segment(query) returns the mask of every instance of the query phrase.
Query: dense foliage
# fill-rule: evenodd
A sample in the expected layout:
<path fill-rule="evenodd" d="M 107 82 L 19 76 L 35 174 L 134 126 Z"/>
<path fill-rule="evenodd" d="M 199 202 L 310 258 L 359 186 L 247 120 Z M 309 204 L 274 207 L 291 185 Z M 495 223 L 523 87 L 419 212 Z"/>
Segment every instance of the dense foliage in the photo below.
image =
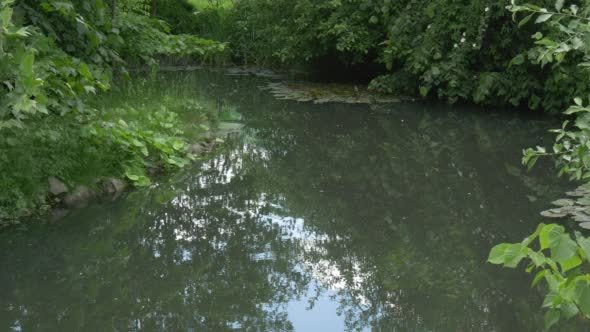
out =
<path fill-rule="evenodd" d="M 524 258 L 532 260 L 527 268 L 528 272 L 536 271 L 533 286 L 545 279 L 546 285 L 546 294 L 543 306 L 546 310 L 544 327 L 549 328 L 561 320 L 569 319 L 579 314 L 586 318 L 590 318 L 590 276 L 587 272 L 590 259 L 590 240 L 576 231 L 574 242 L 563 226 L 554 224 L 547 225 L 541 224 L 536 232 L 520 243 L 513 244 L 503 243 L 493 248 L 489 257 L 489 262 L 515 269 Z M 547 67 L 554 71 L 563 71 L 569 61 L 578 66 L 570 71 L 588 78 L 587 68 L 590 64 L 590 47 L 588 40 L 590 29 L 590 7 L 579 8 L 576 4 L 566 5 L 563 0 L 557 0 L 552 7 L 541 7 L 534 4 L 520 4 L 513 1 L 509 8 L 520 21 L 521 26 L 532 20 L 549 28 L 544 31 L 538 31 L 532 36 L 536 44 L 526 54 L 527 58 L 543 67 Z M 565 111 L 565 115 L 574 115 L 573 128 L 569 126 L 570 120 L 565 121 L 561 128 L 552 131 L 558 135 L 551 150 L 539 146 L 524 151 L 523 163 L 530 168 L 534 166 L 539 157 L 552 156 L 560 168 L 559 175 L 568 175 L 570 179 L 587 181 L 590 177 L 590 107 L 586 106 L 588 102 L 582 93 L 573 99 L 573 104 Z M 538 236 L 540 249 L 536 250 L 529 247 Z M 550 257 L 546 257 L 543 251 L 550 250 Z M 521 61 L 524 57 L 514 59 Z"/>
<path fill-rule="evenodd" d="M 128 106 L 110 107 L 88 101 L 96 94 L 103 93 L 111 88 L 114 77 L 126 77 L 128 64 L 156 64 L 158 59 L 171 56 L 189 58 L 193 61 L 211 61 L 215 56 L 224 53 L 225 45 L 188 34 L 171 34 L 167 23 L 147 14 L 145 1 L 52 1 L 0 0 L 0 152 L 0 183 L 3 189 L 0 195 L 0 219 L 14 218 L 46 204 L 47 176 L 58 176 L 71 186 L 81 183 L 93 185 L 98 177 L 105 176 L 126 177 L 135 184 L 144 185 L 149 184 L 148 169 L 167 166 L 183 167 L 191 157 L 186 140 L 187 135 L 174 110 L 152 106 L 137 110 Z M 191 106 L 196 102 L 189 100 L 175 106 L 176 110 L 201 112 L 201 108 Z"/>
<path fill-rule="evenodd" d="M 528 53 L 533 44 L 529 37 L 536 30 L 532 24 L 516 24 L 504 0 L 452 1 L 401 1 L 379 0 L 329 1 L 296 0 L 292 1 L 242 0 L 236 2 L 232 13 L 230 43 L 235 56 L 245 62 L 267 65 L 313 64 L 317 62 L 339 62 L 342 68 L 378 63 L 381 74 L 374 78 L 370 85 L 373 89 L 383 92 L 402 94 L 418 94 L 440 98 L 449 102 L 468 101 L 485 104 L 522 106 L 556 112 L 563 108 L 574 96 L 587 92 L 588 78 L 575 69 L 576 61 L 565 59 L 558 68 L 540 68 L 529 58 Z"/>
<path fill-rule="evenodd" d="M 577 72 L 589 77 L 588 67 L 590 67 L 590 46 L 588 42 L 590 35 L 590 7 L 585 7 L 581 9 L 574 5 L 565 8 L 563 1 L 558 1 L 554 8 L 543 8 L 533 5 L 514 5 L 510 8 L 516 13 L 522 12 L 528 15 L 523 20 L 528 20 L 535 16 L 537 23 L 544 23 L 553 28 L 547 35 L 537 31 L 533 36 L 536 46 L 528 52 L 528 56 L 541 65 L 550 67 L 554 70 L 559 70 L 568 58 L 575 60 L 578 65 Z M 573 104 L 563 113 L 575 116 L 575 119 L 565 121 L 560 129 L 553 130 L 557 135 L 555 143 L 551 149 L 540 147 L 526 150 L 523 162 L 531 168 L 538 158 L 544 156 L 554 156 L 560 168 L 560 175 L 564 174 L 575 180 L 590 180 L 590 95 L 581 93 L 573 98 Z M 573 127 L 569 123 L 573 121 Z"/>
<path fill-rule="evenodd" d="M 509 244 L 505 243 L 492 248 L 488 261 L 494 264 L 502 264 L 507 267 L 516 268 L 523 259 L 531 260 L 526 271 L 536 273 L 533 282 L 533 286 L 545 279 L 548 291 L 542 305 L 547 311 L 545 315 L 545 326 L 548 330 L 561 319 L 569 319 L 579 314 L 590 319 L 590 274 L 586 273 L 590 257 L 590 238 L 587 238 L 576 232 L 574 241 L 561 225 L 551 224 L 547 225 L 541 224 L 535 232 L 519 243 Z M 538 249 L 531 248 L 533 243 L 538 237 L 539 243 Z M 546 256 L 547 251 L 550 255 Z"/>

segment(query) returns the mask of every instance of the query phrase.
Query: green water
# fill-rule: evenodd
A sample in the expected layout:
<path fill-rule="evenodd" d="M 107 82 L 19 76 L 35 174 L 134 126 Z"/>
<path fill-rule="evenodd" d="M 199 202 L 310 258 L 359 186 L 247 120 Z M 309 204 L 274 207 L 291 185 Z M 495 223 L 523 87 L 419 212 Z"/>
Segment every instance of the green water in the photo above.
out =
<path fill-rule="evenodd" d="M 532 331 L 541 329 L 540 293 L 529 287 L 530 277 L 523 273 L 484 264 L 491 246 L 502 241 L 519 241 L 541 221 L 537 214 L 568 187 L 555 181 L 551 165 L 541 163 L 533 173 L 524 172 L 520 164 L 521 149 L 549 138 L 545 132 L 556 123 L 506 112 L 408 102 L 383 106 L 332 104 L 318 105 L 277 100 L 258 88 L 267 81 L 262 78 L 229 76 L 221 72 L 194 72 L 163 73 L 155 86 L 143 88 L 150 93 L 182 98 L 188 95 L 208 96 L 220 107 L 233 107 L 243 114 L 244 129 L 238 134 L 232 134 L 211 158 L 143 190 L 131 192 L 113 201 L 95 202 L 62 218 L 52 218 L 0 234 L 0 331 L 223 331 L 227 330 L 302 331 L 380 330 L 387 331 Z"/>

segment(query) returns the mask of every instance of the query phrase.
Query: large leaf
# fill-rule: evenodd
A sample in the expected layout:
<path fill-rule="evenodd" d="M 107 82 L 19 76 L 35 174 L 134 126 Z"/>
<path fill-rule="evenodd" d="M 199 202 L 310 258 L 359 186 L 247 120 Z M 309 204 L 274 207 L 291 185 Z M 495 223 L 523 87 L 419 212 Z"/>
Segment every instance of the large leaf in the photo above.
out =
<path fill-rule="evenodd" d="M 550 244 L 551 248 L 551 258 L 555 261 L 563 266 L 567 262 L 575 255 L 577 248 L 576 244 L 571 238 L 568 234 L 563 234 L 558 237 L 552 240 Z"/>
<path fill-rule="evenodd" d="M 586 260 L 586 261 L 590 261 L 590 239 L 584 237 L 578 232 L 575 233 L 576 239 L 578 244 L 585 256 Z"/>
<path fill-rule="evenodd" d="M 550 224 L 544 226 L 541 230 L 539 236 L 540 245 L 542 250 L 547 249 L 551 247 L 551 243 L 560 237 L 564 232 L 564 227 L 556 224 Z"/>
<path fill-rule="evenodd" d="M 519 243 L 515 244 L 501 244 L 496 246 L 492 249 L 488 258 L 488 262 L 495 264 L 504 264 L 504 266 L 514 268 L 519 264 L 522 259 L 526 257 L 526 247 Z"/>
<path fill-rule="evenodd" d="M 589 286 L 587 282 L 579 282 L 578 287 L 578 297 L 576 301 L 577 304 L 580 310 L 586 317 L 590 318 L 590 284 Z"/>
<path fill-rule="evenodd" d="M 545 314 L 544 321 L 545 325 L 545 329 L 549 329 L 559 321 L 561 315 L 559 310 L 555 309 L 551 309 Z"/>
<path fill-rule="evenodd" d="M 515 268 L 526 255 L 525 252 L 525 247 L 521 246 L 523 245 L 519 243 L 515 244 L 513 244 L 506 248 L 504 259 L 504 264 L 506 267 Z"/>
<path fill-rule="evenodd" d="M 488 262 L 494 264 L 504 264 L 505 257 L 505 253 L 510 244 L 504 243 L 503 244 L 495 245 L 497 246 L 493 247 L 490 253 L 488 258 Z"/>
<path fill-rule="evenodd" d="M 579 311 L 579 310 L 575 304 L 571 302 L 563 302 L 560 307 L 560 309 L 563 315 L 566 319 L 569 319 L 573 317 L 580 312 Z"/>
<path fill-rule="evenodd" d="M 540 252 L 531 251 L 528 255 L 531 260 L 532 260 L 536 267 L 539 267 L 545 264 L 546 263 L 546 259 L 545 255 L 542 252 L 538 251 Z"/>
<path fill-rule="evenodd" d="M 568 271 L 581 265 L 582 263 L 582 261 L 577 254 L 572 256 L 567 260 L 560 263 L 560 264 L 564 273 Z"/>

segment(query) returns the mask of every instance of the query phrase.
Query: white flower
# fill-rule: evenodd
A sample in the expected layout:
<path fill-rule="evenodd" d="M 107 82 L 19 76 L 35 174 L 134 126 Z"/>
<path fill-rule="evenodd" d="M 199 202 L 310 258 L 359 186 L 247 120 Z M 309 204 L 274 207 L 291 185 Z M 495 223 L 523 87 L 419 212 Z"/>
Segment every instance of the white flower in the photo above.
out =
<path fill-rule="evenodd" d="M 467 40 L 465 38 L 461 38 L 460 42 L 463 43 Z"/>
<path fill-rule="evenodd" d="M 473 48 L 477 48 L 477 44 L 473 43 L 475 44 L 472 44 Z"/>
<path fill-rule="evenodd" d="M 458 44 L 455 43 L 453 47 L 456 48 L 458 47 Z"/>
<path fill-rule="evenodd" d="M 489 11 L 489 7 L 485 7 L 485 12 L 488 12 Z"/>
<path fill-rule="evenodd" d="M 431 28 L 431 24 L 430 23 L 427 27 L 427 29 L 430 29 Z"/>
<path fill-rule="evenodd" d="M 466 35 L 466 33 L 464 31 L 462 35 L 464 38 Z"/>

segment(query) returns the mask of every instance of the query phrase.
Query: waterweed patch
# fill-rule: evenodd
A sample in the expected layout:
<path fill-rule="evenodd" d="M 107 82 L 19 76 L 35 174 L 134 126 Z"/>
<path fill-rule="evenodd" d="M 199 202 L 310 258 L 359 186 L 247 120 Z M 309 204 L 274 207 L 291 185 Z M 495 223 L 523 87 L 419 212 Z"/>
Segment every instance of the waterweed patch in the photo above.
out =
<path fill-rule="evenodd" d="M 285 76 L 268 69 L 263 69 L 256 67 L 233 67 L 226 70 L 226 74 L 230 76 L 254 76 L 266 78 L 271 79 L 283 79 Z"/>
<path fill-rule="evenodd" d="M 570 198 L 565 198 L 559 199 L 551 203 L 556 207 L 541 212 L 541 216 L 549 218 L 559 218 L 570 217 L 575 221 L 580 223 L 579 226 L 585 229 L 590 229 L 590 184 L 585 184 L 572 191 L 566 192 L 566 195 Z"/>
<path fill-rule="evenodd" d="M 278 99 L 291 100 L 302 102 L 312 102 L 316 104 L 320 104 L 333 102 L 353 104 L 395 103 L 407 98 L 402 98 L 385 95 L 370 91 L 364 87 L 355 85 L 337 84 L 309 83 L 285 82 L 273 82 L 267 84 L 263 89 L 269 90 L 271 94 Z"/>

